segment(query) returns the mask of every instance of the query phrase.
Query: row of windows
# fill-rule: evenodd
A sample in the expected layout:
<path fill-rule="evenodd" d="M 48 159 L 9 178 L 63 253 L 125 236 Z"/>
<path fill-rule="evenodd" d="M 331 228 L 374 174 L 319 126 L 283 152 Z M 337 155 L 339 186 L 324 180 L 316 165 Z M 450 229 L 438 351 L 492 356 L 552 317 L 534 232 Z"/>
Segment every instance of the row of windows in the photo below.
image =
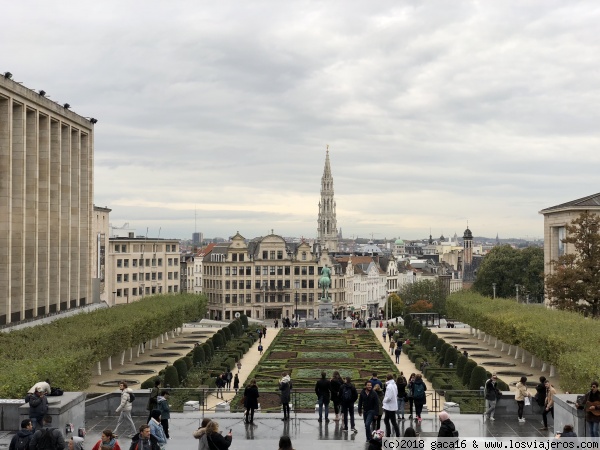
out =
<path fill-rule="evenodd" d="M 128 244 L 123 244 L 117 243 L 119 244 L 114 244 L 113 248 L 115 253 L 128 253 Z M 153 252 L 162 251 L 162 244 L 147 244 L 148 250 Z M 177 244 L 166 244 L 166 252 L 177 252 Z M 133 251 L 140 251 L 140 244 L 133 244 Z M 145 244 L 141 244 L 141 251 L 144 252 L 145 248 Z"/>
<path fill-rule="evenodd" d="M 154 272 L 152 273 L 139 274 L 139 278 L 137 273 L 131 274 L 131 281 L 135 282 L 139 280 L 153 281 L 157 281 L 163 280 L 163 272 Z M 124 273 L 126 274 L 117 274 L 117 281 L 118 283 L 130 281 L 130 274 Z M 167 272 L 167 279 L 172 280 L 177 279 L 180 273 L 177 272 Z"/>
<path fill-rule="evenodd" d="M 135 287 L 131 289 L 131 296 L 158 294 L 162 293 L 162 286 L 153 286 L 151 287 L 140 287 L 139 289 Z M 124 297 L 128 298 L 130 291 L 128 287 L 123 289 L 116 289 L 115 293 L 116 297 Z M 178 292 L 178 285 L 168 286 L 168 292 Z"/>
<path fill-rule="evenodd" d="M 278 251 L 273 250 L 269 251 L 265 250 L 262 253 L 262 259 L 265 260 L 269 259 L 272 260 L 284 260 L 284 255 L 283 250 L 276 250 Z M 245 260 L 245 253 L 231 253 L 231 260 L 236 263 L 237 261 L 242 262 Z M 302 252 L 301 257 L 302 262 L 307 260 L 307 252 Z"/>
<path fill-rule="evenodd" d="M 254 265 L 254 271 L 255 275 L 291 275 L 291 266 L 268 266 Z M 224 274 L 227 276 L 231 275 L 236 276 L 248 276 L 252 275 L 252 266 L 224 266 Z M 294 266 L 294 275 L 316 275 L 315 266 Z M 223 267 L 208 266 L 204 266 L 204 275 L 221 275 Z"/>
<path fill-rule="evenodd" d="M 245 294 L 225 294 L 225 303 L 245 303 L 243 302 L 250 303 L 251 301 L 251 295 L 249 294 L 243 295 Z M 264 303 L 284 303 L 282 302 L 290 303 L 292 300 L 290 294 L 279 294 L 277 295 L 269 295 L 264 298 Z M 311 294 L 303 294 L 298 297 L 298 301 L 304 303 L 314 303 L 314 294 L 310 293 Z M 255 303 L 263 303 L 263 298 L 261 295 L 257 294 L 255 298 Z"/>
<path fill-rule="evenodd" d="M 132 259 L 131 262 L 132 267 L 162 267 L 163 263 L 163 258 L 147 258 L 145 259 L 141 258 L 139 259 Z M 119 268 L 123 267 L 128 268 L 130 263 L 130 259 L 117 259 L 117 267 Z M 179 266 L 179 258 L 167 258 L 167 266 Z"/>
<path fill-rule="evenodd" d="M 264 286 L 270 289 L 291 289 L 291 280 L 269 280 L 268 284 L 263 285 L 263 283 L 259 280 L 255 280 L 254 289 L 263 289 Z M 225 282 L 225 289 L 252 289 L 252 280 L 240 280 L 239 282 L 236 280 L 231 281 L 227 280 Z M 315 288 L 315 280 L 299 280 L 299 287 L 304 289 L 309 288 Z"/>

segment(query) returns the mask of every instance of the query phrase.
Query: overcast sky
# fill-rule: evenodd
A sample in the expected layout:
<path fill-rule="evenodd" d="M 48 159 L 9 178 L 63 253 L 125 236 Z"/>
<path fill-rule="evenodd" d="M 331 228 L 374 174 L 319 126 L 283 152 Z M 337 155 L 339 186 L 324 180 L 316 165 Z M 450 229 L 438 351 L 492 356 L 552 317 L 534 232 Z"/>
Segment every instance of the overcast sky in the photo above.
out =
<path fill-rule="evenodd" d="M 52 100 L 70 103 L 74 112 L 99 119 L 95 127 L 95 205 L 111 207 L 111 224 L 121 226 L 127 222 L 142 235 L 189 239 L 196 228 L 206 236 L 231 236 L 237 231 L 249 238 L 273 232 L 286 236 L 315 237 L 325 150 L 329 144 L 337 208 L 337 222 L 345 237 L 406 238 L 462 234 L 467 224 L 476 236 L 543 237 L 541 209 L 596 193 L 600 168 L 600 38 L 600 3 L 592 1 L 331 1 L 327 2 L 237 1 L 30 1 L 3 4 L 0 32 L 0 72 L 8 71 L 27 87 L 46 90 Z"/>

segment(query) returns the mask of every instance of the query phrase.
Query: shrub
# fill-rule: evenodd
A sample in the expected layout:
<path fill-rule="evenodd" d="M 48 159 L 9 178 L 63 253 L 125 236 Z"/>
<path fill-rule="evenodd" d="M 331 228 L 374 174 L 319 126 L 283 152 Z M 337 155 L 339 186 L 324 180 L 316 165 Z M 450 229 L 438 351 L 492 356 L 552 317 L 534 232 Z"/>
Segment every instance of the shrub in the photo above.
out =
<path fill-rule="evenodd" d="M 239 319 L 242 325 L 244 330 L 247 330 L 248 328 L 248 318 L 245 314 L 241 314 L 240 318 Z"/>
<path fill-rule="evenodd" d="M 463 370 L 462 381 L 465 386 L 469 386 L 472 372 L 475 367 L 477 366 L 476 362 L 470 359 L 469 358 L 465 365 Z"/>
<path fill-rule="evenodd" d="M 411 315 L 409 314 L 408 314 L 404 316 L 404 326 L 408 329 L 410 330 L 410 326 L 413 320 Z"/>
<path fill-rule="evenodd" d="M 160 378 L 156 376 L 152 376 L 143 382 L 140 387 L 142 389 L 149 389 L 154 388 L 155 381 Z"/>
<path fill-rule="evenodd" d="M 217 332 L 213 335 L 212 340 L 213 346 L 214 344 L 215 349 L 220 349 L 224 347 L 225 343 L 222 333 Z"/>
<path fill-rule="evenodd" d="M 180 384 L 187 376 L 188 369 L 186 364 L 183 358 L 180 358 L 173 363 L 173 365 L 176 369 L 178 374 Z"/>
<path fill-rule="evenodd" d="M 439 338 L 436 343 L 435 347 L 437 352 L 440 352 L 442 347 L 445 342 L 444 339 L 440 338 Z"/>
<path fill-rule="evenodd" d="M 456 365 L 456 364 L 458 357 L 458 352 L 455 348 L 451 347 L 446 351 L 446 353 L 444 359 L 444 366 L 449 368 L 450 364 Z"/>
<path fill-rule="evenodd" d="M 431 333 L 430 335 L 426 346 L 427 350 L 432 351 L 433 351 L 434 346 L 435 347 L 438 340 L 438 336 L 434 333 Z"/>
<path fill-rule="evenodd" d="M 468 359 L 468 358 L 461 354 L 458 355 L 456 366 L 456 372 L 457 376 L 462 378 L 462 376 L 464 372 L 464 368 Z"/>
<path fill-rule="evenodd" d="M 421 334 L 420 342 L 425 346 L 427 345 L 428 341 L 429 338 L 432 333 L 430 329 L 426 328 Z"/>
<path fill-rule="evenodd" d="M 177 388 L 180 384 L 178 371 L 174 365 L 168 365 L 165 370 L 164 383 L 165 387 Z"/>
<path fill-rule="evenodd" d="M 443 364 L 446 352 L 449 348 L 452 348 L 450 344 L 446 343 L 444 343 L 439 351 L 438 360 L 441 363 L 439 364 Z"/>
<path fill-rule="evenodd" d="M 479 387 L 485 386 L 486 378 L 486 373 L 485 369 L 481 366 L 476 366 L 472 371 L 470 379 L 469 388 L 471 390 L 477 390 L 481 388 Z"/>
<path fill-rule="evenodd" d="M 194 366 L 192 357 L 190 357 L 189 355 L 183 358 L 183 359 L 186 364 L 188 371 Z"/>
<path fill-rule="evenodd" d="M 196 345 L 198 346 L 194 347 L 193 354 L 193 361 L 194 365 L 200 365 L 204 364 L 205 360 L 205 355 L 203 347 L 200 345 Z"/>
<path fill-rule="evenodd" d="M 224 327 L 226 328 L 222 328 L 222 329 L 226 343 L 232 339 L 232 335 L 231 331 L 229 327 Z"/>

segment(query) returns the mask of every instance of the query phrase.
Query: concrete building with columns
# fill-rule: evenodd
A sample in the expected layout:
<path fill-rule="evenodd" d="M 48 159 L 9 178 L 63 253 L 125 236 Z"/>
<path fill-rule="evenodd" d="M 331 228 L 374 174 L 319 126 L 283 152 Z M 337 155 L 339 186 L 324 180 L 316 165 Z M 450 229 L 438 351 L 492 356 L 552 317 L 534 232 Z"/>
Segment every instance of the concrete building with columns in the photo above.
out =
<path fill-rule="evenodd" d="M 0 326 L 92 303 L 92 227 L 93 191 L 94 119 L 87 119 L 71 111 L 68 104 L 61 105 L 47 98 L 43 91 L 34 91 L 11 79 L 12 75 L 7 72 L 0 76 Z"/>

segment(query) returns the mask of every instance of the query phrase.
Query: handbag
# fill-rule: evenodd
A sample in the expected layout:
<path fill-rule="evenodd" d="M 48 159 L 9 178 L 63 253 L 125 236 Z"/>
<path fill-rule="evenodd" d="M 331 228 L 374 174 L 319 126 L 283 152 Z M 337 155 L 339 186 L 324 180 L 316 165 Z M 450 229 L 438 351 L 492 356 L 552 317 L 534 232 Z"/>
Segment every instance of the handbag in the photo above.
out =
<path fill-rule="evenodd" d="M 525 406 L 530 406 L 531 404 L 531 402 L 530 397 L 526 397 L 525 396 L 524 401 Z"/>

